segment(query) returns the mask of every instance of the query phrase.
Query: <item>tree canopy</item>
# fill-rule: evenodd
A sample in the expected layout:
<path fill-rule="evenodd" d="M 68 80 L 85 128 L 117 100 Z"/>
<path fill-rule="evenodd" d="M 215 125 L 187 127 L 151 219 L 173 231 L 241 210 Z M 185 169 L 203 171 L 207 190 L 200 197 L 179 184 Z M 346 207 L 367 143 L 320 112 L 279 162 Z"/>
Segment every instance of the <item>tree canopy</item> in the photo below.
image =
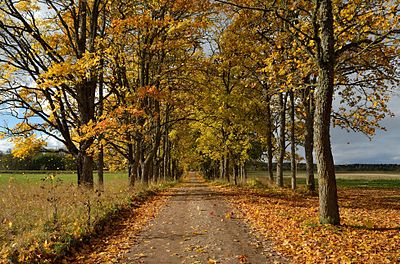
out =
<path fill-rule="evenodd" d="M 245 178 L 245 164 L 255 152 L 268 158 L 270 179 L 282 185 L 282 163 L 288 156 L 292 161 L 292 188 L 296 188 L 295 166 L 299 158 L 296 151 L 299 146 L 306 147 L 307 183 L 310 191 L 315 191 L 313 152 L 315 148 L 319 182 L 320 222 L 339 225 L 334 165 L 330 140 L 330 124 L 373 136 L 385 117 L 392 115 L 387 105 L 393 90 L 399 83 L 399 4 L 395 1 L 380 0 L 354 1 L 330 0 L 299 1 L 217 0 L 178 0 L 127 1 L 81 0 L 64 1 L 46 0 L 4 0 L 0 5 L 0 79 L 1 103 L 19 123 L 15 126 L 5 128 L 6 135 L 14 137 L 16 148 L 12 154 L 23 158 L 46 144 L 36 135 L 46 135 L 60 141 L 76 161 L 79 184 L 92 188 L 94 162 L 100 168 L 127 169 L 132 187 L 138 179 L 146 184 L 151 180 L 179 177 L 184 169 L 204 168 L 208 177 L 220 177 L 236 182 Z M 277 176 L 272 171 L 272 160 L 278 161 Z"/>

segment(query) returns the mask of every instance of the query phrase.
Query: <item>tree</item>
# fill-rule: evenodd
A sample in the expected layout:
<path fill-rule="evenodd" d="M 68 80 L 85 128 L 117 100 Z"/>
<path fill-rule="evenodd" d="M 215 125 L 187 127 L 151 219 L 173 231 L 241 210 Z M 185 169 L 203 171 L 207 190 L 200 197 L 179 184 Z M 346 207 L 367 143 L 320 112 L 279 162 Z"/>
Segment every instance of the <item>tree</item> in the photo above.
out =
<path fill-rule="evenodd" d="M 64 144 L 70 153 L 74 155 L 77 161 L 78 183 L 91 188 L 93 184 L 93 158 L 87 151 L 95 141 L 93 137 L 83 137 L 82 128 L 96 121 L 96 92 L 98 81 L 98 72 L 99 52 L 97 44 L 101 10 L 107 6 L 100 0 L 87 1 L 83 0 L 66 2 L 62 1 L 45 1 L 41 3 L 37 1 L 16 1 L 5 0 L 0 7 L 0 15 L 2 19 L 0 23 L 0 66 L 3 71 L 2 75 L 3 83 L 1 87 L 4 98 L 3 103 L 8 105 L 13 109 L 21 109 L 23 114 L 17 111 L 10 112 L 17 118 L 23 121 L 31 131 L 38 131 L 56 139 Z"/>
<path fill-rule="evenodd" d="M 199 44 L 203 31 L 208 25 L 206 19 L 210 5 L 207 1 L 196 2 L 190 1 L 175 2 L 165 1 L 155 1 L 150 4 L 142 1 L 116 3 L 110 8 L 113 15 L 112 26 L 107 40 L 109 43 L 105 63 L 109 71 L 105 77 L 106 87 L 110 94 L 105 103 L 105 114 L 101 117 L 101 121 L 90 133 L 101 134 L 104 139 L 104 143 L 112 147 L 127 160 L 131 187 L 140 178 L 145 185 L 153 178 L 166 177 L 170 176 L 172 167 L 171 145 L 169 134 L 176 122 L 184 120 L 189 116 L 182 113 L 180 108 L 185 108 L 191 101 L 186 99 L 194 62 L 202 56 L 201 48 Z"/>
<path fill-rule="evenodd" d="M 283 31 L 291 37 L 302 54 L 306 53 L 306 57 L 295 56 L 295 62 L 298 70 L 307 65 L 315 65 L 317 70 L 309 76 L 316 78 L 317 84 L 314 94 L 315 102 L 314 125 L 314 146 L 316 151 L 319 180 L 320 206 L 320 223 L 336 224 L 340 223 L 337 201 L 336 185 L 334 167 L 329 135 L 332 107 L 337 69 L 351 61 L 345 59 L 345 63 L 337 63 L 343 59 L 343 54 L 350 53 L 361 59 L 362 55 L 372 51 L 380 55 L 370 57 L 373 63 L 365 68 L 366 64 L 359 68 L 355 67 L 353 73 L 358 72 L 364 77 L 369 74 L 370 66 L 376 65 L 382 59 L 387 62 L 388 69 L 392 67 L 396 55 L 386 57 L 384 52 L 378 53 L 379 49 L 389 52 L 388 54 L 394 54 L 391 47 L 394 42 L 393 35 L 398 33 L 397 27 L 399 22 L 395 17 L 398 11 L 398 4 L 379 0 L 349 2 L 337 0 L 334 4 L 328 0 L 302 1 L 278 1 L 259 7 L 257 2 L 248 2 L 244 3 L 240 1 L 230 2 L 221 0 L 217 2 L 229 4 L 238 8 L 264 12 L 264 14 L 274 14 L 277 19 L 284 22 Z M 371 113 L 375 121 L 368 120 L 356 117 L 361 123 L 354 122 L 359 128 L 361 124 L 374 125 L 382 116 L 373 111 L 365 112 L 365 108 L 363 113 Z M 388 80 L 391 76 L 380 75 L 381 80 Z M 295 49 L 294 54 L 300 54 Z M 376 106 L 380 104 L 372 103 Z M 385 111 L 384 107 L 380 108 Z"/>
<path fill-rule="evenodd" d="M 334 162 L 331 148 L 330 133 L 330 125 L 334 87 L 335 67 L 335 59 L 333 21 L 332 0 L 322 0 L 316 2 L 317 18 L 317 24 L 314 29 L 314 32 L 317 36 L 316 41 L 317 50 L 318 80 L 318 85 L 315 95 L 314 140 L 314 145 L 316 152 L 319 186 L 320 203 L 319 204 L 320 222 L 324 224 L 331 224 L 336 225 L 340 224 L 339 210 L 338 206 Z"/>
<path fill-rule="evenodd" d="M 279 187 L 283 187 L 284 184 L 283 179 L 283 164 L 285 155 L 286 147 L 286 107 L 287 103 L 288 93 L 283 94 L 283 92 L 282 91 L 279 95 L 279 141 L 278 147 L 279 153 L 278 151 L 277 166 L 277 170 L 276 183 Z"/>
<path fill-rule="evenodd" d="M 307 188 L 309 192 L 314 193 L 316 189 L 315 190 L 314 167 L 313 148 L 314 118 L 314 99 L 312 87 L 312 81 L 308 85 L 306 81 L 305 83 L 306 87 L 302 90 L 302 101 L 304 112 L 304 121 L 305 125 L 304 142 L 305 155 L 306 167 L 306 182 Z"/>

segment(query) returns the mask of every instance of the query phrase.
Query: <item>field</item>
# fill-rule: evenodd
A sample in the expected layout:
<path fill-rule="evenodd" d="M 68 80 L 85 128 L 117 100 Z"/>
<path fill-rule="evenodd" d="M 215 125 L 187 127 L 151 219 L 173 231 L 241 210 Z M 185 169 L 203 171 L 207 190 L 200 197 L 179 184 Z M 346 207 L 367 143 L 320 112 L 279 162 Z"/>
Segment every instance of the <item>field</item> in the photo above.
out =
<path fill-rule="evenodd" d="M 9 261 L 13 262 L 30 262 L 39 261 L 43 258 L 51 258 L 57 255 L 62 255 L 74 245 L 95 231 L 110 218 L 124 208 L 133 204 L 143 196 L 147 196 L 154 190 L 165 187 L 162 185 L 152 186 L 148 191 L 139 185 L 132 189 L 128 188 L 128 181 L 126 173 L 104 173 L 104 191 L 90 191 L 76 187 L 76 174 L 69 172 L 65 173 L 0 173 L 0 263 Z"/>
<path fill-rule="evenodd" d="M 37 171 L 21 171 L 23 172 L 16 171 L 10 172 L 4 171 L 0 171 L 0 185 L 8 183 L 38 183 L 42 182 L 51 176 L 55 176 L 58 179 L 65 183 L 75 183 L 77 180 L 77 176 L 75 172 L 69 171 L 68 172 L 58 171 L 45 172 Z M 127 172 L 105 172 L 104 176 L 104 180 L 107 181 L 122 180 L 127 178 Z M 94 175 L 94 178 L 97 179 L 96 175 Z"/>
<path fill-rule="evenodd" d="M 379 171 L 375 172 L 342 172 L 336 173 L 337 183 L 338 187 L 348 187 L 371 188 L 400 188 L 400 172 L 384 172 Z M 268 184 L 268 177 L 266 171 L 250 171 L 248 174 L 249 179 L 257 181 L 263 184 Z M 297 181 L 300 186 L 305 184 L 305 171 L 299 171 L 297 177 Z M 284 180 L 285 186 L 290 186 L 290 171 L 284 171 Z M 316 173 L 315 175 L 316 179 L 317 177 Z M 318 180 L 315 181 L 318 183 Z"/>

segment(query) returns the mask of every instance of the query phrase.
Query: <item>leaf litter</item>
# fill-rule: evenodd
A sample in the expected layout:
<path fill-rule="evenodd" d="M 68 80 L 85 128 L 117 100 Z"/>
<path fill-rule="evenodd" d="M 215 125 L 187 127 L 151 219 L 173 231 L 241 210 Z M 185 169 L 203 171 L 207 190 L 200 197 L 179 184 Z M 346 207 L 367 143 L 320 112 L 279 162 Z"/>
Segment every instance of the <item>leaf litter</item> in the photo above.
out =
<path fill-rule="evenodd" d="M 294 263 L 400 263 L 400 200 L 396 198 L 400 193 L 400 189 L 365 189 L 347 188 L 339 190 L 339 202 L 342 225 L 337 227 L 320 225 L 318 221 L 318 198 L 286 189 L 280 190 L 272 189 L 268 190 L 257 190 L 249 188 L 243 188 L 220 186 L 213 189 L 225 194 L 226 199 L 233 205 L 238 215 L 246 219 L 252 227 L 259 231 L 268 239 L 272 239 L 275 243 L 275 249 L 292 259 Z"/>

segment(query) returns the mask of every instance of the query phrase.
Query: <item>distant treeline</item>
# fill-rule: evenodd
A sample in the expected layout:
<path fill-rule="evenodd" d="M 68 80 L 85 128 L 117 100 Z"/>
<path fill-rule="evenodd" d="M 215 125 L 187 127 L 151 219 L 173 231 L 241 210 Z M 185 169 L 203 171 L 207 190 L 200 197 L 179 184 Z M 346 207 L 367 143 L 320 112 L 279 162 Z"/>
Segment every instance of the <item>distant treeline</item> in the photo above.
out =
<path fill-rule="evenodd" d="M 341 172 L 364 171 L 400 171 L 400 164 L 348 164 L 344 165 L 335 165 L 335 169 L 337 172 Z M 262 162 L 258 161 L 249 161 L 246 167 L 249 171 L 254 170 L 261 170 L 263 171 L 268 169 L 267 163 Z M 296 165 L 298 170 L 305 170 L 306 168 L 305 163 L 300 163 Z M 290 170 L 290 163 L 284 163 L 283 166 L 284 170 Z M 273 164 L 274 170 L 276 169 L 276 163 Z M 316 169 L 316 164 L 315 167 Z"/>
<path fill-rule="evenodd" d="M 62 152 L 49 152 L 39 153 L 31 157 L 28 157 L 24 159 L 16 158 L 12 154 L 8 153 L 4 153 L 0 152 L 0 170 L 45 170 L 76 170 L 76 165 L 74 159 L 69 155 Z"/>

